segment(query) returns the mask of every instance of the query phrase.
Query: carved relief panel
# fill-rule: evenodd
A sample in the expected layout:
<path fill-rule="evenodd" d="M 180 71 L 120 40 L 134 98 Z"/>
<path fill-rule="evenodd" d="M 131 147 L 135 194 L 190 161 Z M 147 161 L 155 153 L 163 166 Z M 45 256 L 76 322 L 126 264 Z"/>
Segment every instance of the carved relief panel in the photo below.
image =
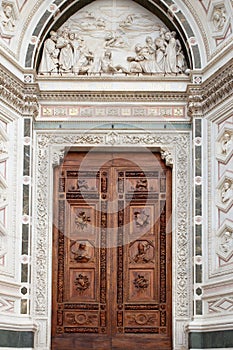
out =
<path fill-rule="evenodd" d="M 167 189 L 166 171 L 161 168 L 155 171 L 122 171 L 118 172 L 118 182 L 121 188 L 125 187 L 124 201 L 122 200 L 121 191 L 119 191 L 119 213 L 118 224 L 119 228 L 118 243 L 118 294 L 118 313 L 123 315 L 123 325 L 120 319 L 117 331 L 120 333 L 150 333 L 169 334 L 169 312 L 171 313 L 170 306 L 167 299 L 167 286 L 169 290 L 170 276 L 166 274 L 167 240 L 169 236 L 166 232 L 166 215 L 169 216 L 169 211 L 166 207 Z M 122 213 L 120 209 L 122 207 L 126 208 Z"/>
<path fill-rule="evenodd" d="M 116 157 L 110 153 L 105 162 L 97 169 L 95 163 L 101 154 L 96 155 L 90 170 L 84 171 L 81 166 L 82 155 L 69 155 L 63 166 L 55 170 L 54 264 L 53 291 L 53 347 L 59 349 L 58 344 L 69 347 L 73 341 L 90 342 L 91 346 L 97 341 L 118 342 L 124 334 L 125 342 L 129 341 L 129 349 L 136 344 L 133 334 L 150 334 L 153 338 L 153 343 L 149 340 L 144 343 L 145 349 L 151 349 L 152 344 L 156 344 L 163 349 L 163 345 L 171 343 L 171 273 L 168 264 L 171 251 L 171 233 L 168 228 L 167 223 L 170 216 L 170 209 L 166 202 L 170 200 L 170 171 L 163 163 L 154 157 L 155 169 L 148 165 L 143 172 L 132 160 L 139 155 L 133 155 L 126 160 Z M 102 349 L 109 349 L 109 343 Z M 82 334 L 81 339 L 74 334 Z M 72 333 L 73 337 L 67 337 Z"/>

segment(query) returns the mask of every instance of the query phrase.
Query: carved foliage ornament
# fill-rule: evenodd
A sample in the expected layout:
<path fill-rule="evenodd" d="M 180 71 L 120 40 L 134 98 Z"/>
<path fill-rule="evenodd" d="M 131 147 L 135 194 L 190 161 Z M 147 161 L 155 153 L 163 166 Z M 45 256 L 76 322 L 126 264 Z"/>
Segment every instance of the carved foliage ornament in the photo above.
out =
<path fill-rule="evenodd" d="M 190 179 L 188 167 L 188 160 L 190 159 L 189 134 L 169 133 L 159 135 L 146 133 L 119 133 L 121 145 L 131 145 L 144 146 L 153 145 L 153 147 L 163 147 L 176 150 L 174 154 L 176 165 L 174 172 L 174 176 L 176 192 L 176 203 L 174 203 L 176 210 L 176 214 L 174 217 L 175 253 L 175 262 L 176 267 L 175 276 L 176 285 L 174 290 L 175 306 L 175 316 L 184 317 L 190 317 L 191 311 L 188 306 L 191 304 L 187 291 L 191 282 L 190 279 L 191 274 L 189 270 L 191 265 L 189 260 L 190 254 L 190 242 L 188 235 L 190 225 L 189 220 Z M 96 135 L 91 133 L 87 134 L 55 134 L 54 131 L 50 134 L 37 134 L 37 149 L 36 156 L 37 172 L 35 195 L 36 205 L 34 206 L 36 222 L 35 235 L 35 259 L 33 263 L 35 282 L 37 286 L 35 298 L 35 315 L 44 316 L 47 314 L 48 306 L 48 301 L 47 297 L 48 293 L 48 251 L 49 213 L 48 205 L 49 201 L 50 186 L 49 175 L 52 170 L 51 163 L 53 157 L 50 151 L 51 147 L 55 147 L 55 153 L 59 146 L 90 146 L 105 145 L 106 133 Z"/>

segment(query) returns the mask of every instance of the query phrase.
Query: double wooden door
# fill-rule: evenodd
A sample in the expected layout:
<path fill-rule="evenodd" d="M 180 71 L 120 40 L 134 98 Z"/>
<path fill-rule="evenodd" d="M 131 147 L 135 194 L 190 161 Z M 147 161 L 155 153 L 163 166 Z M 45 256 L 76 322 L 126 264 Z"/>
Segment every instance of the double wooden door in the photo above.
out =
<path fill-rule="evenodd" d="M 85 153 L 69 152 L 61 166 L 55 169 L 54 178 L 53 278 L 52 341 L 52 349 L 94 349 L 98 350 L 117 349 L 161 349 L 172 350 L 171 268 L 171 170 L 165 166 L 159 155 L 148 152 L 136 153 L 89 152 Z"/>

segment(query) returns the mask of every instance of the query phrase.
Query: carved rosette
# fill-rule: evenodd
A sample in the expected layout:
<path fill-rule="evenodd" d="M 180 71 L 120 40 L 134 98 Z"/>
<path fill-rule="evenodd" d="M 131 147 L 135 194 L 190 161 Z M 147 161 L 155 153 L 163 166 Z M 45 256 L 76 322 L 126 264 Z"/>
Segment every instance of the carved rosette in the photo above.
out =
<path fill-rule="evenodd" d="M 191 251 L 189 235 L 190 221 L 190 210 L 189 206 L 190 192 L 190 176 L 188 163 L 190 159 L 190 137 L 188 132 L 180 134 L 164 133 L 157 134 L 136 132 L 132 133 L 119 132 L 117 135 L 119 143 L 123 146 L 134 145 L 144 147 L 152 146 L 166 151 L 173 149 L 172 158 L 169 152 L 165 157 L 171 164 L 173 158 L 173 185 L 176 190 L 173 194 L 173 247 L 175 254 L 175 263 L 176 268 L 173 278 L 174 302 L 174 317 L 183 319 L 191 317 L 191 291 L 188 290 L 191 283 Z M 42 316 L 49 317 L 48 312 L 49 308 L 48 290 L 49 282 L 50 266 L 48 253 L 50 241 L 49 237 L 52 227 L 52 223 L 49 214 L 52 208 L 51 191 L 51 185 L 50 180 L 52 172 L 52 166 L 54 159 L 53 155 L 55 151 L 64 147 L 80 146 L 105 146 L 108 133 L 105 132 L 96 134 L 92 133 L 84 134 L 73 133 L 66 134 L 53 132 L 50 134 L 38 133 L 37 138 L 36 161 L 37 167 L 36 171 L 35 206 L 34 205 L 35 231 L 34 244 L 35 258 L 33 262 L 33 266 L 35 279 L 34 283 L 37 287 L 35 291 L 35 296 L 34 315 L 38 317 Z"/>

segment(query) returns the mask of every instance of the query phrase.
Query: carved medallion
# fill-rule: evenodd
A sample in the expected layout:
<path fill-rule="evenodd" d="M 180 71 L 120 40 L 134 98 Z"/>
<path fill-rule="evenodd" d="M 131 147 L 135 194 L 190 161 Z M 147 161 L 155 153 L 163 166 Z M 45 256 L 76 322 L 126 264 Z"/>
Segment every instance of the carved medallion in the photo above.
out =
<path fill-rule="evenodd" d="M 93 247 L 91 247 L 89 243 L 82 241 L 84 242 L 76 241 L 72 241 L 70 246 L 70 250 L 74 260 L 79 263 L 86 263 L 90 261 L 92 259 Z"/>
<path fill-rule="evenodd" d="M 137 241 L 132 243 L 131 243 L 130 247 L 129 252 L 130 263 L 136 263 L 140 264 L 153 263 L 154 261 L 154 247 L 152 243 L 153 242 L 143 241 Z"/>

